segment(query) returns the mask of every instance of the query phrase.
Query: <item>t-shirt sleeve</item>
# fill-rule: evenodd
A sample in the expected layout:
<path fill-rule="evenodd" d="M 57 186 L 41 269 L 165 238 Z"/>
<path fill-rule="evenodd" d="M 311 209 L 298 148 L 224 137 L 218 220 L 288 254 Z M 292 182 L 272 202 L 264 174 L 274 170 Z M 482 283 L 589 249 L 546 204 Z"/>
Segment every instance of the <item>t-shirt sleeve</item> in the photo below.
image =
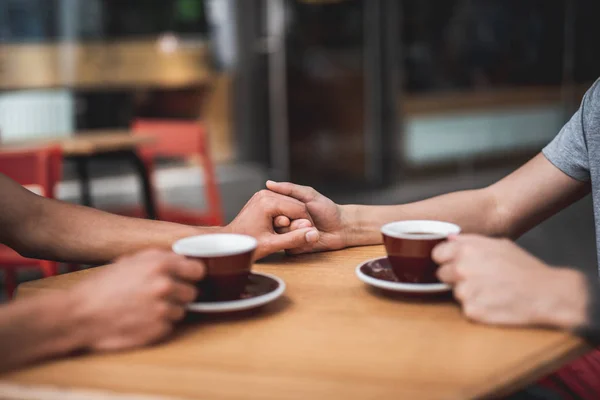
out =
<path fill-rule="evenodd" d="M 586 93 L 579 109 L 566 124 L 552 142 L 545 147 L 542 152 L 549 161 L 563 172 L 571 177 L 580 181 L 586 181 L 590 180 L 589 157 L 587 142 L 587 133 L 591 120 L 595 118 L 595 109 L 600 107 L 600 95 L 599 80 Z"/>

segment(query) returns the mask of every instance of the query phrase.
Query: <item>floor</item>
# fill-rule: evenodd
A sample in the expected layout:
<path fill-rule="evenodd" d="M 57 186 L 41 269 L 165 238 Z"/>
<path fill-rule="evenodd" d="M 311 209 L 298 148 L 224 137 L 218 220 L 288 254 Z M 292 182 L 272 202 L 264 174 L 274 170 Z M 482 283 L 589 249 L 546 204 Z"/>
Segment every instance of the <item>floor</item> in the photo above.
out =
<path fill-rule="evenodd" d="M 585 198 L 534 229 L 522 237 L 518 242 L 524 247 L 546 261 L 555 265 L 571 265 L 591 270 L 596 270 L 595 235 L 591 199 Z M 409 183 L 399 182 L 385 189 L 370 191 L 337 194 L 333 196 L 334 201 L 341 203 L 384 204 L 399 204 L 425 198 L 452 191 L 486 186 L 509 173 L 511 169 L 505 168 L 476 173 L 468 172 L 462 174 L 425 179 Z M 231 220 L 254 193 L 264 187 L 266 175 L 261 169 L 251 165 L 225 165 L 218 168 L 217 172 L 221 185 L 223 202 L 227 219 Z M 162 197 L 167 201 L 187 206 L 201 206 L 201 178 L 197 171 L 185 169 L 162 171 L 158 181 L 164 183 Z M 95 182 L 95 197 L 100 207 L 113 205 L 119 203 L 136 201 L 135 183 L 128 184 L 130 177 L 123 178 L 109 178 Z M 76 183 L 66 181 L 59 192 L 66 201 L 76 201 Z M 23 271 L 20 276 L 21 282 L 41 277 L 36 271 Z M 121 191 L 113 189 L 125 188 L 130 189 L 131 185 L 134 189 Z"/>

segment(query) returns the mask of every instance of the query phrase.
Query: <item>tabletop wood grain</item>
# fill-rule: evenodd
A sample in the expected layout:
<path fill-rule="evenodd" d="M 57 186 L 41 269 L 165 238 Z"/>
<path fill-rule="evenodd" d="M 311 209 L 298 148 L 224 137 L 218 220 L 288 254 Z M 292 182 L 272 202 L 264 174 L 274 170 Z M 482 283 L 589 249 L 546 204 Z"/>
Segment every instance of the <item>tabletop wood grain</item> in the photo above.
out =
<path fill-rule="evenodd" d="M 226 317 L 189 316 L 169 341 L 153 347 L 114 354 L 82 355 L 38 365 L 0 377 L 8 384 L 29 384 L 197 399 L 406 399 L 461 399 L 488 397 L 518 389 L 553 370 L 590 349 L 583 340 L 568 333 L 536 329 L 506 329 L 473 324 L 464 319 L 457 304 L 449 296 L 425 299 L 386 295 L 368 288 L 355 277 L 354 270 L 358 262 L 385 254 L 381 246 L 349 249 L 337 252 L 291 257 L 276 255 L 254 266 L 255 270 L 276 274 L 287 282 L 288 288 L 284 297 L 256 312 Z M 97 269 L 26 283 L 18 289 L 18 298 L 33 296 L 52 290 L 64 290 L 87 276 L 92 278 Z"/>

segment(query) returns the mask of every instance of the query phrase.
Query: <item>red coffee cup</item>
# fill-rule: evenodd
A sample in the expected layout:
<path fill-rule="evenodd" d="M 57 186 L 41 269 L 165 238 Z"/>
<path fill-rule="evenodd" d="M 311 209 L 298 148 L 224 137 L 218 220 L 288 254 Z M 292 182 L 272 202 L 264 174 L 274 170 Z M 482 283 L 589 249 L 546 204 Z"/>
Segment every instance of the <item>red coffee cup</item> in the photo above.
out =
<path fill-rule="evenodd" d="M 432 259 L 431 254 L 434 247 L 446 240 L 450 235 L 459 234 L 461 230 L 459 226 L 448 222 L 424 220 L 409 220 L 394 222 L 384 225 L 381 229 L 386 250 L 391 267 L 399 281 L 411 283 L 439 283 L 436 274 L 438 266 Z"/>
<path fill-rule="evenodd" d="M 209 234 L 185 238 L 177 241 L 172 248 L 175 253 L 200 260 L 206 265 L 206 278 L 197 284 L 200 293 L 197 301 L 226 301 L 239 299 L 247 284 L 252 264 L 253 255 L 257 245 L 257 240 L 250 236 L 235 234 Z"/>

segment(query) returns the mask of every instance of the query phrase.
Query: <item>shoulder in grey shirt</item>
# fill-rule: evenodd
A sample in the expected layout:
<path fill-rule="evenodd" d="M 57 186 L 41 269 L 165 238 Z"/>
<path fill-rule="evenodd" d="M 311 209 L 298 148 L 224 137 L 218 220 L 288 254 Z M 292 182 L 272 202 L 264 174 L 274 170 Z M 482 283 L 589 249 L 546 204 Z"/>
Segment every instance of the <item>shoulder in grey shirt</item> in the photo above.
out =
<path fill-rule="evenodd" d="M 600 258 L 600 213 L 600 79 L 586 93 L 579 109 L 562 129 L 555 139 L 543 149 L 543 153 L 547 159 L 564 173 L 577 180 L 586 182 L 591 181 L 596 230 L 597 254 Z"/>
<path fill-rule="evenodd" d="M 600 79 L 586 93 L 579 109 L 551 143 L 543 149 L 543 153 L 550 162 L 566 174 L 577 180 L 586 182 L 590 180 L 592 191 L 596 231 L 597 253 L 600 260 L 600 130 Z M 600 331 L 600 284 L 597 275 L 589 276 L 589 294 L 590 298 L 589 311 L 589 325 L 581 329 L 595 335 Z"/>

